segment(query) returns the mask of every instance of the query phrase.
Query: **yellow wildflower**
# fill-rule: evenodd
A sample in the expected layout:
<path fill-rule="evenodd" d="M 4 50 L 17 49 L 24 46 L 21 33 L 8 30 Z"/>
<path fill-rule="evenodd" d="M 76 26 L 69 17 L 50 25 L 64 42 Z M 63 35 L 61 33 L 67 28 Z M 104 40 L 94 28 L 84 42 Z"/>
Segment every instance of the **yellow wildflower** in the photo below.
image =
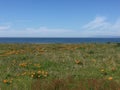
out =
<path fill-rule="evenodd" d="M 2 81 L 5 83 L 7 83 L 9 81 L 5 79 L 5 80 Z"/>
<path fill-rule="evenodd" d="M 113 78 L 114 77 L 109 77 L 108 80 L 112 80 Z"/>
<path fill-rule="evenodd" d="M 104 69 L 101 69 L 101 72 L 104 72 Z"/>

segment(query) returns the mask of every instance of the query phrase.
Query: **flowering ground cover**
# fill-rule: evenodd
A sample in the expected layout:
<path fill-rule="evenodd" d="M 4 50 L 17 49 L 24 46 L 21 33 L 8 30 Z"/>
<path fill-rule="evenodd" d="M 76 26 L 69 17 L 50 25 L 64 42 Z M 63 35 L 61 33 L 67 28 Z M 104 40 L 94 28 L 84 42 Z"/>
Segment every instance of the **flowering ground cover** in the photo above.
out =
<path fill-rule="evenodd" d="M 108 43 L 104 44 L 94 43 L 90 43 L 88 44 L 0 44 L 0 90 L 120 90 L 120 44 L 118 43 Z"/>

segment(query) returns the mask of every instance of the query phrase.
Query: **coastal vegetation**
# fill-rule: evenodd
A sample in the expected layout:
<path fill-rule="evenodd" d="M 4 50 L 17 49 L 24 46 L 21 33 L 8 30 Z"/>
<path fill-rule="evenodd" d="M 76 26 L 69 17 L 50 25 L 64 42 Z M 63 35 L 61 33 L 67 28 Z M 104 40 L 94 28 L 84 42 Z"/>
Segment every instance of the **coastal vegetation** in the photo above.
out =
<path fill-rule="evenodd" d="M 120 44 L 118 43 L 101 43 L 103 44 L 97 43 L 83 43 L 81 44 L 0 44 L 0 90 L 120 90 Z"/>

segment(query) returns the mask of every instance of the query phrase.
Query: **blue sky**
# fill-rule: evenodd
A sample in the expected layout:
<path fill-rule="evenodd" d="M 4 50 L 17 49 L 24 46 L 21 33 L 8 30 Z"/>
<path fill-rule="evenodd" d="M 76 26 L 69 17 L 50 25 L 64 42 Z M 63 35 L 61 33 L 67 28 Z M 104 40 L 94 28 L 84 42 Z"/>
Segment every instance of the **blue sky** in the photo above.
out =
<path fill-rule="evenodd" d="M 120 37 L 120 4 L 120 0 L 0 0 L 0 37 Z"/>

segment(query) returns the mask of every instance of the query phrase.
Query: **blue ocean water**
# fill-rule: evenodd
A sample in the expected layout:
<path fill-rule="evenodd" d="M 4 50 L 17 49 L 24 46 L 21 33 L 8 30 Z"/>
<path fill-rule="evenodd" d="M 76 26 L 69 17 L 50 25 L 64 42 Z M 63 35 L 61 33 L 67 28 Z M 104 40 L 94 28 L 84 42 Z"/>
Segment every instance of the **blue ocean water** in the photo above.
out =
<path fill-rule="evenodd" d="M 0 43 L 101 43 L 114 42 L 112 43 L 116 42 L 120 42 L 120 38 L 0 38 Z"/>

